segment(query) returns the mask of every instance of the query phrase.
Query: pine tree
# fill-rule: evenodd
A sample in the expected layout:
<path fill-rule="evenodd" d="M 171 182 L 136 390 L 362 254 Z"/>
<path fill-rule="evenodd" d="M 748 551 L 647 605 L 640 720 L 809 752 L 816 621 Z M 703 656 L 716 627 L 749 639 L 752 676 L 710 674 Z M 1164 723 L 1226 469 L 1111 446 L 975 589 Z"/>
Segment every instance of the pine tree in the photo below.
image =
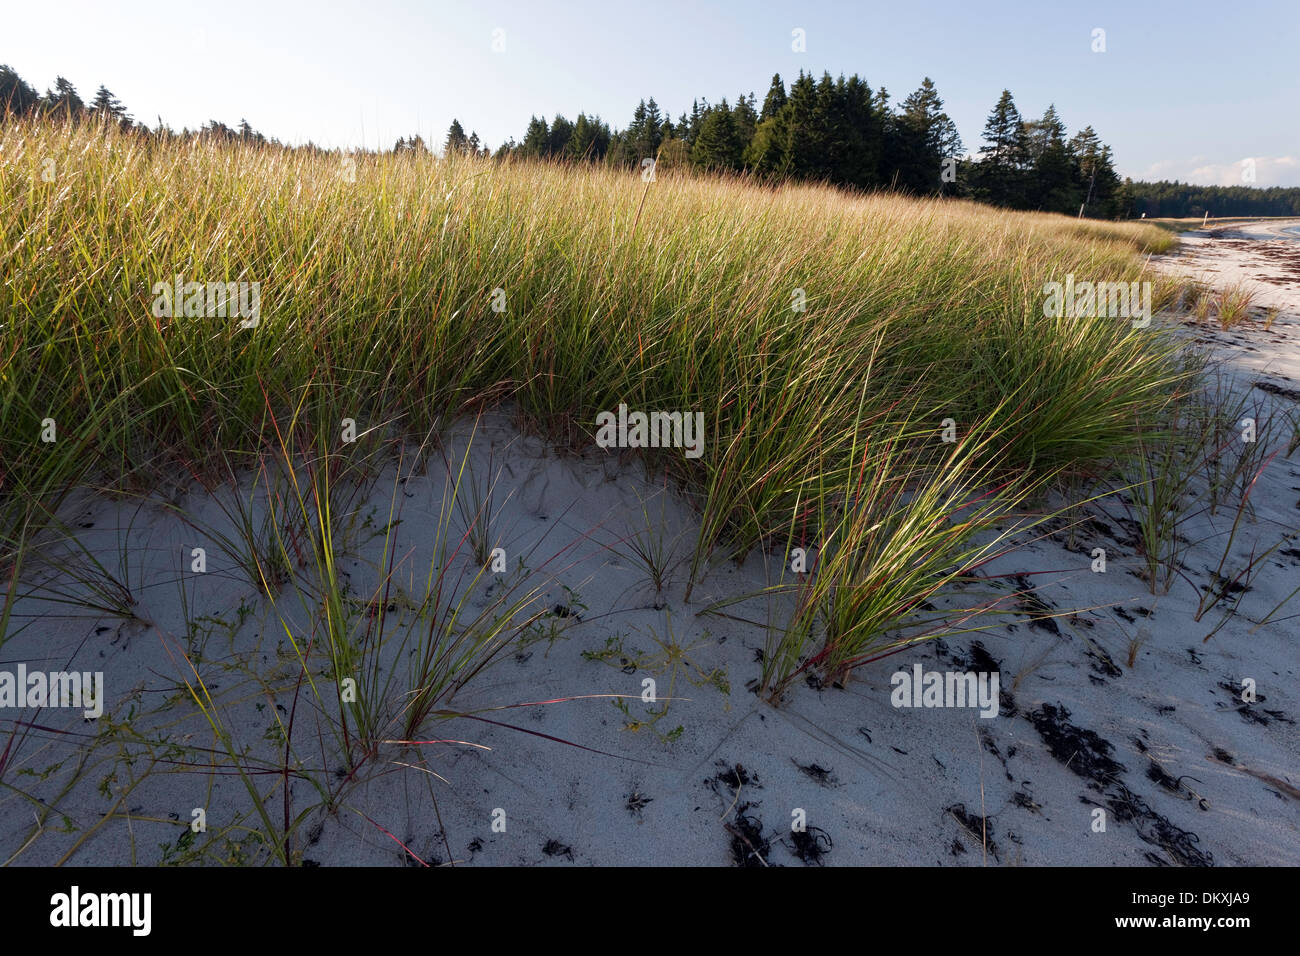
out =
<path fill-rule="evenodd" d="M 925 76 L 920 87 L 903 101 L 896 121 L 894 146 L 892 156 L 900 187 L 917 193 L 928 193 L 940 190 L 943 185 L 941 177 L 944 160 L 961 156 L 963 148 L 954 123 L 943 110 L 943 102 L 932 80 Z"/>
<path fill-rule="evenodd" d="M 763 104 L 760 120 L 767 120 L 775 118 L 783 108 L 787 100 L 784 84 L 779 74 L 774 74 Z"/>
<path fill-rule="evenodd" d="M 743 160 L 746 166 L 760 175 L 775 175 L 783 168 L 784 146 L 786 139 L 785 124 L 780 114 L 776 116 L 761 120 L 757 126 L 753 138 L 743 154 Z"/>
<path fill-rule="evenodd" d="M 847 144 L 843 136 L 840 105 L 835 83 L 828 72 L 824 72 L 816 87 L 810 127 L 809 164 L 805 175 L 818 179 L 837 181 L 846 158 Z"/>
<path fill-rule="evenodd" d="M 1065 138 L 1065 127 L 1053 105 L 1049 105 L 1042 118 L 1024 123 L 1027 161 L 1031 169 L 1032 188 L 1028 197 L 1033 208 L 1053 212 L 1075 214 L 1081 201 L 1077 181 L 1075 162 Z"/>
<path fill-rule="evenodd" d="M 443 149 L 444 155 L 463 154 L 467 152 L 469 141 L 461 125 L 457 119 L 453 119 L 445 140 Z"/>
<path fill-rule="evenodd" d="M 692 111 L 686 128 L 687 131 L 684 137 L 688 143 L 693 144 L 699 132 L 700 127 L 702 123 L 704 114 L 708 107 L 708 103 L 705 99 L 702 104 L 699 100 L 693 100 L 692 105 Z"/>
<path fill-rule="evenodd" d="M 874 108 L 871 89 L 865 81 L 855 75 L 843 84 L 839 95 L 842 101 L 841 114 L 846 145 L 846 154 L 839 171 L 839 181 L 847 185 L 866 188 L 878 185 L 883 145 L 883 123 Z"/>
<path fill-rule="evenodd" d="M 549 146 L 550 136 L 549 127 L 544 116 L 540 118 L 532 116 L 519 149 L 521 157 L 538 158 L 545 156 Z"/>
<path fill-rule="evenodd" d="M 691 149 L 691 161 L 697 167 L 714 170 L 735 170 L 741 167 L 743 151 L 740 141 L 733 112 L 724 98 L 720 104 L 711 108 L 702 120 L 699 134 Z"/>
<path fill-rule="evenodd" d="M 801 73 L 791 87 L 789 97 L 784 109 L 786 121 L 785 140 L 782 146 L 782 163 L 778 171 L 781 175 L 797 178 L 809 178 L 815 175 L 821 164 L 821 160 L 817 153 L 817 135 L 813 125 L 817 98 L 816 86 L 810 74 Z"/>
<path fill-rule="evenodd" d="M 756 99 L 752 91 L 748 96 L 742 95 L 738 98 L 736 106 L 732 110 L 732 116 L 735 128 L 736 137 L 740 150 L 740 154 L 737 158 L 737 169 L 744 165 L 743 157 L 755 135 L 759 118 L 756 108 Z"/>
<path fill-rule="evenodd" d="M 567 146 L 567 151 L 570 158 L 577 160 L 597 161 L 603 158 L 608 150 L 610 142 L 610 132 L 608 126 L 601 121 L 598 116 L 588 117 L 583 113 L 579 113 Z"/>
<path fill-rule="evenodd" d="M 1026 204 L 1024 173 L 1026 158 L 1026 149 L 1023 123 L 1009 90 L 1004 90 L 985 124 L 983 154 L 976 170 L 976 196 L 995 205 L 1021 207 Z"/>
<path fill-rule="evenodd" d="M 7 113 L 24 114 L 35 110 L 40 102 L 40 96 L 34 88 L 25 82 L 17 72 L 7 65 L 0 65 L 0 119 Z"/>
<path fill-rule="evenodd" d="M 562 115 L 557 113 L 551 124 L 546 155 L 552 157 L 562 157 L 567 155 L 567 148 L 573 133 L 573 125 Z"/>
<path fill-rule="evenodd" d="M 90 106 L 91 111 L 104 118 L 120 120 L 126 117 L 126 111 L 124 106 L 104 85 L 100 85 Z"/>
<path fill-rule="evenodd" d="M 44 107 L 47 112 L 54 113 L 69 117 L 77 117 L 85 111 L 85 106 L 72 83 L 61 76 L 56 78 L 54 91 L 47 90 L 44 96 Z"/>
<path fill-rule="evenodd" d="M 774 74 L 759 117 L 742 157 L 746 167 L 761 175 L 775 175 L 783 168 L 785 144 L 787 137 L 787 97 L 784 84 L 779 74 Z"/>
<path fill-rule="evenodd" d="M 1114 169 L 1110 147 L 1102 143 L 1092 127 L 1088 126 L 1077 134 L 1068 144 L 1077 170 L 1077 184 L 1084 197 L 1084 214 L 1092 216 L 1112 217 L 1118 213 L 1119 178 Z"/>
<path fill-rule="evenodd" d="M 410 139 L 400 138 L 395 145 L 394 150 L 395 154 L 407 154 L 424 153 L 428 152 L 427 146 L 419 135 L 414 135 Z"/>
<path fill-rule="evenodd" d="M 663 116 L 653 97 L 643 103 L 643 107 L 640 124 L 636 126 L 633 142 L 636 150 L 636 161 L 639 165 L 640 160 L 647 157 L 655 158 L 663 135 L 662 128 Z"/>

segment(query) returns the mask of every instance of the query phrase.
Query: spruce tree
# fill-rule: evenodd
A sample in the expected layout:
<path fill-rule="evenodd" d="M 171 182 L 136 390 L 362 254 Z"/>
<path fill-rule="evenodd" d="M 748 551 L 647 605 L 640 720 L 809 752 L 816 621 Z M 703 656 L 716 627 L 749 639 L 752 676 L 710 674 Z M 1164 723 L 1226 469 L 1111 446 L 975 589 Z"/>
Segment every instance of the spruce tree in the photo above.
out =
<path fill-rule="evenodd" d="M 763 121 L 775 118 L 783 108 L 787 100 L 784 84 L 779 74 L 774 74 L 767 94 L 765 98 L 759 120 Z"/>
<path fill-rule="evenodd" d="M 897 118 L 894 157 L 900 187 L 920 193 L 936 192 L 942 185 L 941 174 L 945 158 L 961 156 L 962 146 L 955 125 L 943 110 L 943 103 L 932 80 L 925 76 L 920 87 L 903 101 Z"/>
<path fill-rule="evenodd" d="M 817 89 L 811 75 L 801 72 L 795 82 L 791 85 L 790 94 L 783 110 L 785 117 L 785 139 L 782 145 L 782 160 L 778 171 L 781 175 L 796 178 L 810 178 L 816 174 L 821 162 L 817 152 L 817 133 L 814 127 L 814 115 L 817 104 Z"/>
<path fill-rule="evenodd" d="M 691 162 L 697 167 L 714 170 L 734 170 L 740 168 L 743 152 L 733 112 L 724 98 L 719 105 L 710 108 L 701 123 L 700 131 L 691 150 Z"/>
<path fill-rule="evenodd" d="M 1049 105 L 1042 118 L 1025 123 L 1027 160 L 1031 168 L 1032 187 L 1028 198 L 1033 208 L 1052 212 L 1076 214 L 1081 200 L 1078 187 L 1074 161 L 1065 138 L 1065 127 L 1053 105 Z"/>
<path fill-rule="evenodd" d="M 73 84 L 61 76 L 56 78 L 54 91 L 47 90 L 43 99 L 44 108 L 47 112 L 54 113 L 69 117 L 77 117 L 85 111 L 84 103 L 79 96 Z"/>
<path fill-rule="evenodd" d="M 539 158 L 545 156 L 549 145 L 549 127 L 545 118 L 533 116 L 530 120 L 522 142 L 519 148 L 520 155 L 531 158 Z"/>
<path fill-rule="evenodd" d="M 1102 143 L 1092 127 L 1088 126 L 1070 141 L 1069 148 L 1074 160 L 1078 186 L 1083 195 L 1083 215 L 1111 217 L 1118 214 L 1118 204 L 1119 178 L 1114 169 L 1110 147 Z"/>
<path fill-rule="evenodd" d="M 978 198 L 996 205 L 1022 207 L 1026 204 L 1024 174 L 1026 158 L 1025 136 L 1021 116 L 1016 108 L 1010 90 L 1004 90 L 985 124 L 983 154 L 977 168 L 976 193 Z"/>
<path fill-rule="evenodd" d="M 35 88 L 26 83 L 18 73 L 7 65 L 0 65 L 0 119 L 7 113 L 24 114 L 35 110 L 40 102 L 40 97 Z"/>
<path fill-rule="evenodd" d="M 468 146 L 468 139 L 461 125 L 457 119 L 453 119 L 452 123 L 449 128 L 443 149 L 444 155 L 463 154 L 467 152 Z"/>
<path fill-rule="evenodd" d="M 546 153 L 547 156 L 556 157 L 562 157 L 567 155 L 567 148 L 573 133 L 573 125 L 562 115 L 557 113 L 551 124 Z"/>
<path fill-rule="evenodd" d="M 126 111 L 124 106 L 104 85 L 100 85 L 90 105 L 91 111 L 105 118 L 119 120 L 126 116 Z"/>

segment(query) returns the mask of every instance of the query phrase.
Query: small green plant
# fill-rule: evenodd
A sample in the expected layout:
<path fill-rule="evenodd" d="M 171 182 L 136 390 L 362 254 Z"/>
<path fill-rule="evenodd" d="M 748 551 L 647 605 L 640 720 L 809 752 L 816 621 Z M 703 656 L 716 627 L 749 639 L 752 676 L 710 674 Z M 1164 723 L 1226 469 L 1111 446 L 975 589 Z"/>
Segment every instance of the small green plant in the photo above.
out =
<path fill-rule="evenodd" d="M 1194 474 L 1195 464 L 1192 456 L 1172 431 L 1143 428 L 1132 464 L 1137 475 L 1129 486 L 1138 532 L 1138 540 L 1145 578 L 1153 595 L 1167 593 L 1182 564 L 1190 544 L 1181 531 L 1188 514 L 1186 501 Z"/>
<path fill-rule="evenodd" d="M 623 541 L 627 549 L 626 557 L 635 562 L 644 572 L 657 597 L 662 595 L 674 568 L 683 560 L 677 556 L 676 546 L 682 535 L 682 531 L 671 539 L 665 538 L 664 525 L 667 492 L 660 492 L 659 519 L 657 525 L 651 518 L 644 499 L 639 503 L 643 522 L 639 528 L 630 531 Z"/>
<path fill-rule="evenodd" d="M 602 650 L 582 652 L 584 659 L 604 663 L 630 675 L 644 670 L 655 682 L 654 697 L 646 702 L 660 704 L 649 709 L 647 718 L 635 718 L 626 699 L 617 697 L 612 703 L 627 718 L 623 729 L 633 732 L 650 729 L 664 742 L 675 741 L 685 730 L 681 724 L 664 733 L 657 729 L 660 722 L 666 718 L 680 681 L 702 688 L 710 686 L 727 698 L 731 689 L 725 668 L 703 668 L 693 657 L 693 652 L 712 643 L 711 634 L 705 629 L 697 640 L 685 645 L 677 640 L 669 617 L 663 635 L 651 628 L 650 639 L 657 649 L 646 652 L 626 649 L 624 637 L 616 634 L 607 638 Z M 667 694 L 659 694 L 657 680 L 666 677 L 668 682 Z"/>
<path fill-rule="evenodd" d="M 499 545 L 499 538 L 494 538 L 493 528 L 513 492 L 506 496 L 505 500 L 497 502 L 497 490 L 501 477 L 501 469 L 493 467 L 492 456 L 489 456 L 488 469 L 490 477 L 484 480 L 476 478 L 470 459 L 470 449 L 467 447 L 459 466 L 460 472 L 456 477 L 457 490 L 456 507 L 468 538 L 469 552 L 479 566 L 487 565 L 491 558 L 493 548 Z"/>
<path fill-rule="evenodd" d="M 1240 324 L 1249 318 L 1251 308 L 1258 294 L 1243 283 L 1237 283 L 1218 292 L 1215 299 L 1216 309 L 1220 326 L 1226 331 Z"/>

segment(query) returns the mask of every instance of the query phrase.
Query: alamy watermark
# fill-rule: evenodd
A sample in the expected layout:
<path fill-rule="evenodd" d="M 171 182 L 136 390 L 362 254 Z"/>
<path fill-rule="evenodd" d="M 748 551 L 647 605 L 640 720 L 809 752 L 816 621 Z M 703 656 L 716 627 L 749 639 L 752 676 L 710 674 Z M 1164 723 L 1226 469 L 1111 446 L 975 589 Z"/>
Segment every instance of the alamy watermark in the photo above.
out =
<path fill-rule="evenodd" d="M 135 937 L 149 936 L 151 930 L 151 892 L 118 893 L 101 893 L 83 892 L 74 884 L 68 893 L 56 893 L 51 898 L 50 925 L 59 928 L 95 927 L 129 927 Z"/>
<path fill-rule="evenodd" d="M 891 703 L 894 707 L 957 708 L 978 707 L 982 718 L 997 717 L 999 706 L 1000 680 L 998 672 L 952 672 L 924 671 L 922 665 L 917 663 L 910 674 L 904 670 L 894 673 L 891 678 Z"/>
<path fill-rule="evenodd" d="M 160 281 L 154 284 L 151 291 L 155 298 L 151 308 L 154 318 L 200 317 L 241 318 L 240 328 L 256 328 L 260 319 L 260 282 L 186 282 L 181 274 L 176 274 L 172 282 Z"/>
<path fill-rule="evenodd" d="M 597 426 L 596 443 L 600 448 L 660 448 L 677 447 L 684 448 L 686 458 L 699 458 L 703 452 L 704 412 L 651 412 L 629 411 L 626 403 L 620 403 L 617 413 L 602 410 L 596 417 Z"/>
<path fill-rule="evenodd" d="M 46 707 L 69 708 L 83 708 L 83 716 L 89 719 L 97 718 L 103 714 L 103 672 L 34 671 L 29 674 L 25 664 L 19 663 L 16 674 L 0 670 L 0 708 L 41 708 Z"/>
<path fill-rule="evenodd" d="M 1144 328 L 1150 325 L 1152 291 L 1150 282 L 1076 282 L 1073 273 L 1067 275 L 1064 283 L 1053 281 L 1046 283 L 1042 290 L 1046 298 L 1043 307 L 1043 315 L 1048 318 L 1071 317 L 1075 318 L 1102 317 L 1132 319 L 1132 328 Z"/>

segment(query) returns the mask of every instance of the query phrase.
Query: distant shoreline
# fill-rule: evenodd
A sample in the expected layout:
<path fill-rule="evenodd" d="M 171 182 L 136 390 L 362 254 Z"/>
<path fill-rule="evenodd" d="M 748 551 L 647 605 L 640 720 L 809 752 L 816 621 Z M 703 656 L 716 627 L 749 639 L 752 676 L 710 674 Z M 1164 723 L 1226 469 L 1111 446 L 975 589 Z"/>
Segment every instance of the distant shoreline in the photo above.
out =
<path fill-rule="evenodd" d="M 1214 232 L 1235 238 L 1258 239 L 1300 239 L 1300 218 L 1288 218 L 1265 221 L 1243 223 L 1239 226 L 1197 230 L 1187 235 L 1209 235 Z"/>

